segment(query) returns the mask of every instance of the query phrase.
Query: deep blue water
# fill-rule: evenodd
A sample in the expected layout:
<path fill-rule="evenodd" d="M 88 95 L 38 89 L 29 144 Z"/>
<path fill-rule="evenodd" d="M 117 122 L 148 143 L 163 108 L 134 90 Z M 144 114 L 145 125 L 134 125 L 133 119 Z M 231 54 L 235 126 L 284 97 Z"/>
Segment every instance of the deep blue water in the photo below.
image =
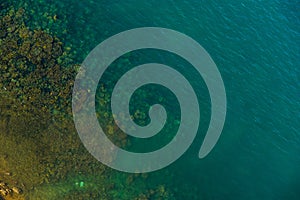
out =
<path fill-rule="evenodd" d="M 177 199 L 273 199 L 300 199 L 300 58 L 300 1 L 296 0 L 235 1 L 231 0 L 217 1 L 191 0 L 139 0 L 106 1 L 98 0 L 77 1 L 63 0 L 57 3 L 58 9 L 68 14 L 68 38 L 65 43 L 77 42 L 78 51 L 82 57 L 78 57 L 78 61 L 82 61 L 89 51 L 106 38 L 122 31 L 138 27 L 153 26 L 173 29 L 188 35 L 200 43 L 208 52 L 216 63 L 224 81 L 227 95 L 228 107 L 226 122 L 223 132 L 219 141 L 212 152 L 205 158 L 201 160 L 197 157 L 200 146 L 208 126 L 210 115 L 210 101 L 204 82 L 190 74 L 197 89 L 202 113 L 198 136 L 188 151 L 177 161 L 170 166 L 157 172 L 151 173 L 147 184 L 156 183 L 166 184 L 175 194 Z M 168 60 L 162 56 L 161 61 Z M 188 70 L 187 75 L 194 72 Z"/>

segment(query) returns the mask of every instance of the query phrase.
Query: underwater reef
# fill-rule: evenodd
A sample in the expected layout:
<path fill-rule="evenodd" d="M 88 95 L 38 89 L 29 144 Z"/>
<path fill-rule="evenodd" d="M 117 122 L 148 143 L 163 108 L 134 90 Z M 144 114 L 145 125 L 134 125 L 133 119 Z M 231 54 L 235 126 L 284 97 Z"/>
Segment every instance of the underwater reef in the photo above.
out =
<path fill-rule="evenodd" d="M 5 200 L 30 199 L 132 199 L 140 200 L 153 199 L 174 199 L 170 190 L 163 185 L 146 186 L 145 181 L 149 176 L 142 174 L 126 174 L 118 173 L 104 166 L 90 155 L 81 143 L 74 126 L 72 118 L 71 102 L 72 98 L 72 87 L 79 65 L 72 61 L 74 56 L 71 49 L 66 47 L 59 38 L 40 28 L 33 29 L 27 26 L 28 16 L 24 8 L 8 7 L 5 12 L 1 10 L 0 28 L 0 100 L 0 198 Z M 106 129 L 110 135 L 116 128 L 111 122 L 107 122 Z M 118 138 L 114 140 L 119 142 L 119 146 L 126 145 L 126 137 Z M 108 101 L 109 96 L 105 95 L 102 100 L 104 104 Z M 51 19 L 56 20 L 55 14 Z M 106 88 L 100 87 L 101 92 Z"/>
<path fill-rule="evenodd" d="M 23 106 L 24 111 L 33 107 L 37 109 L 31 111 L 56 112 L 62 111 L 65 113 L 70 113 L 70 105 L 72 84 L 75 73 L 74 68 L 63 68 L 61 59 L 66 55 L 62 50 L 62 43 L 57 38 L 50 35 L 41 30 L 30 31 L 24 24 L 24 9 L 19 9 L 18 11 L 10 10 L 9 14 L 1 18 L 0 24 L 1 28 L 0 36 L 1 40 L 1 78 L 0 87 L 11 94 L 13 97 L 18 99 Z"/>

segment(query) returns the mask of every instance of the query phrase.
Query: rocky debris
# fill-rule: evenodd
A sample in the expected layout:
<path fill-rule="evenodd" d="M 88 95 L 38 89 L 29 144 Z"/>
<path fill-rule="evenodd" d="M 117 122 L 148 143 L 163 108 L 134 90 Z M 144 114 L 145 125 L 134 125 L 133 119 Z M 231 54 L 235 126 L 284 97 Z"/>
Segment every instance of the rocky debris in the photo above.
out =
<path fill-rule="evenodd" d="M 21 189 L 18 187 L 13 186 L 13 187 L 8 186 L 8 184 L 2 181 L 0 181 L 0 200 L 2 196 L 2 199 L 6 197 L 7 196 L 19 195 L 22 194 L 22 189 Z"/>

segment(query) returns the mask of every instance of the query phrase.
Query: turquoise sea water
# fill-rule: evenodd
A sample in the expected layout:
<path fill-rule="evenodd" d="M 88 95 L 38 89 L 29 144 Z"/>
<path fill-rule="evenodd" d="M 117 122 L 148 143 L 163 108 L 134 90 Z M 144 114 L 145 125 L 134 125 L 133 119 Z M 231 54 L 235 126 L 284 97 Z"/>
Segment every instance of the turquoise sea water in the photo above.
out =
<path fill-rule="evenodd" d="M 198 81 L 199 77 L 190 76 L 196 80 L 189 80 L 198 83 L 203 116 L 200 125 L 199 136 L 183 157 L 169 167 L 154 173 L 162 176 L 166 176 L 164 172 L 168 170 L 176 175 L 171 178 L 165 177 L 161 179 L 156 179 L 176 188 L 175 192 L 177 199 L 300 199 L 300 125 L 299 121 L 300 113 L 299 89 L 300 83 L 300 61 L 299 57 L 300 49 L 300 1 L 230 1 L 200 1 L 196 0 L 174 1 L 120 1 L 81 3 L 81 8 L 86 10 L 83 19 L 98 34 L 90 40 L 101 41 L 102 32 L 106 32 L 106 37 L 128 29 L 147 26 L 155 26 L 173 29 L 184 33 L 195 39 L 207 50 L 218 66 L 225 84 L 228 101 L 228 110 L 226 122 L 221 138 L 213 151 L 203 160 L 197 159 L 197 154 L 209 122 L 209 98 L 203 82 Z M 73 25 L 81 31 L 85 31 L 85 25 L 74 20 Z M 185 189 L 181 192 L 181 188 L 190 188 L 189 195 Z"/>
<path fill-rule="evenodd" d="M 45 4 L 51 4 L 58 9 L 57 13 L 67 13 L 67 24 L 68 34 L 64 36 L 65 43 L 73 45 L 79 53 L 78 61 L 82 62 L 85 57 L 98 43 L 119 32 L 138 27 L 155 26 L 173 29 L 188 35 L 200 43 L 209 53 L 217 65 L 224 81 L 227 95 L 228 107 L 226 122 L 221 138 L 211 153 L 204 159 L 198 159 L 198 152 L 207 129 L 210 116 L 210 104 L 208 92 L 201 78 L 193 75 L 194 71 L 187 66 L 188 70 L 183 72 L 193 84 L 197 91 L 202 111 L 200 126 L 197 137 L 189 150 L 178 160 L 167 168 L 152 173 L 146 184 L 158 183 L 165 184 L 174 192 L 176 199 L 279 199 L 300 199 L 300 58 L 300 1 L 296 0 L 235 1 L 231 0 L 219 1 L 187 0 L 167 0 L 163 1 L 147 0 L 135 1 L 131 0 L 115 1 L 90 0 L 82 1 L 63 0 L 58 2 L 46 1 L 40 1 L 41 5 Z M 153 58 L 176 66 L 185 64 L 176 58 L 158 52 L 146 53 L 141 56 L 133 55 L 137 60 L 130 64 L 149 61 Z"/>

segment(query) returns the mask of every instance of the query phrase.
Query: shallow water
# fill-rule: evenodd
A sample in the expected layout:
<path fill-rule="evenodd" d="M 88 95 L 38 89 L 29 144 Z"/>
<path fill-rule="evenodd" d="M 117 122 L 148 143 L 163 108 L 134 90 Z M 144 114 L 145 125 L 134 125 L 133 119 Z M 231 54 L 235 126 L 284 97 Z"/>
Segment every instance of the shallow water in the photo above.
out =
<path fill-rule="evenodd" d="M 178 160 L 167 168 L 152 173 L 144 184 L 148 187 L 158 184 L 164 184 L 173 192 L 176 199 L 299 199 L 300 175 L 300 103 L 299 99 L 300 79 L 300 4 L 298 0 L 282 1 L 277 0 L 255 1 L 244 1 L 240 2 L 228 0 L 222 2 L 191 0 L 178 1 L 174 0 L 160 1 L 151 0 L 143 1 L 126 0 L 122 1 L 103 1 L 99 0 L 77 1 L 63 0 L 52 4 L 58 9 L 56 13 L 67 13 L 66 24 L 68 35 L 61 34 L 62 40 L 68 45 L 73 45 L 73 49 L 78 53 L 77 62 L 81 63 L 87 54 L 99 43 L 110 36 L 129 29 L 148 26 L 163 27 L 176 30 L 188 35 L 200 43 L 208 52 L 216 63 L 224 81 L 227 95 L 227 116 L 225 126 L 220 139 L 212 152 L 205 159 L 198 159 L 197 154 L 209 124 L 210 112 L 210 102 L 208 92 L 203 81 L 183 62 L 177 58 L 157 52 L 132 53 L 131 65 L 144 62 L 149 62 L 152 58 L 162 62 L 186 67 L 184 72 L 196 89 L 202 111 L 200 126 L 196 139 L 189 150 Z M 52 1 L 41 1 L 41 4 L 50 4 Z M 122 176 L 120 172 L 114 172 L 117 177 Z"/>

